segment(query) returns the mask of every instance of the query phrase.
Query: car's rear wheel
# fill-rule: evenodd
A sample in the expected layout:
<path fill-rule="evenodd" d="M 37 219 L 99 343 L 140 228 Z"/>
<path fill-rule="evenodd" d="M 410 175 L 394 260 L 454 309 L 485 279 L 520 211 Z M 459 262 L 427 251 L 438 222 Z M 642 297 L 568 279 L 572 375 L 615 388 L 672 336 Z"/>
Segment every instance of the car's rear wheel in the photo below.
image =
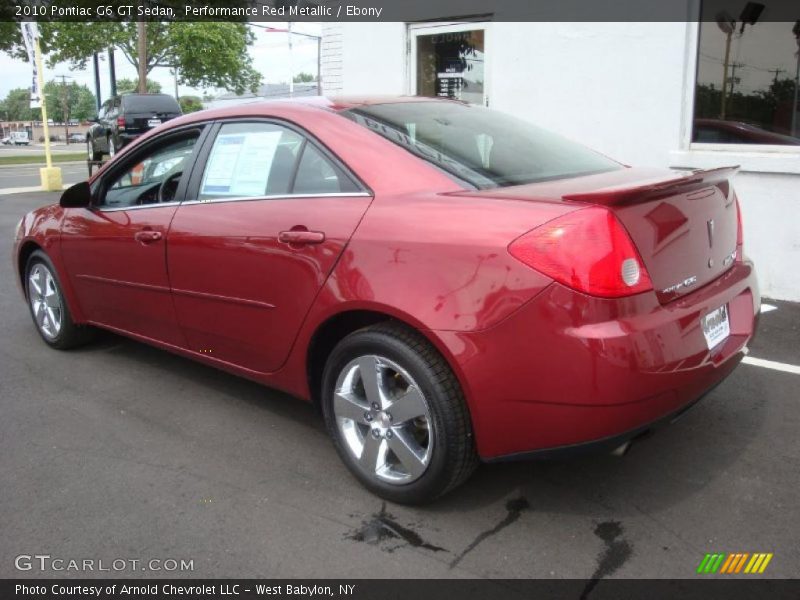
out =
<path fill-rule="evenodd" d="M 93 162 L 99 161 L 101 158 L 101 154 L 95 151 L 94 144 L 92 138 L 87 138 L 87 157 L 88 161 Z"/>
<path fill-rule="evenodd" d="M 432 500 L 459 485 L 471 474 L 477 463 L 468 411 L 458 382 L 445 360 L 423 336 L 399 324 L 385 323 L 362 329 L 347 336 L 335 348 L 328 359 L 323 377 L 322 407 L 328 429 L 339 454 L 352 473 L 368 488 L 381 497 L 400 503 L 420 503 Z"/>
<path fill-rule="evenodd" d="M 48 257 L 42 251 L 36 251 L 31 254 L 26 266 L 26 292 L 33 321 L 42 339 L 50 346 L 59 349 L 68 349 L 85 343 L 91 339 L 93 330 L 87 327 L 75 325 L 63 294 L 62 289 L 54 268 Z"/>

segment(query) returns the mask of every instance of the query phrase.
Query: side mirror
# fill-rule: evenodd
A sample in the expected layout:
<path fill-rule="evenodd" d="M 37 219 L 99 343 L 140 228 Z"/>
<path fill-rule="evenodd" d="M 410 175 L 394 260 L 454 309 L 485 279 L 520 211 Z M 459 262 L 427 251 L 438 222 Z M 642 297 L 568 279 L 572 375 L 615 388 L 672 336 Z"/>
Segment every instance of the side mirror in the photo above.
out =
<path fill-rule="evenodd" d="M 81 208 L 90 206 L 91 202 L 91 191 L 88 181 L 84 181 L 73 185 L 63 192 L 59 203 L 62 208 Z"/>

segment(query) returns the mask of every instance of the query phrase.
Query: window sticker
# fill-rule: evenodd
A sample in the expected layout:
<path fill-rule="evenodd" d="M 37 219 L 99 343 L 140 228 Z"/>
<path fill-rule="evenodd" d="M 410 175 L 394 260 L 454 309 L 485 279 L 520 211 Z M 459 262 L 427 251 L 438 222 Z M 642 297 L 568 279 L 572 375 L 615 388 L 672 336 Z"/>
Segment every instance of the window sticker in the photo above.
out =
<path fill-rule="evenodd" d="M 257 131 L 245 133 L 221 133 L 217 138 L 208 161 L 201 189 L 201 195 L 224 195 L 236 197 L 262 196 L 266 193 L 267 182 L 276 150 L 282 134 L 282 131 Z"/>

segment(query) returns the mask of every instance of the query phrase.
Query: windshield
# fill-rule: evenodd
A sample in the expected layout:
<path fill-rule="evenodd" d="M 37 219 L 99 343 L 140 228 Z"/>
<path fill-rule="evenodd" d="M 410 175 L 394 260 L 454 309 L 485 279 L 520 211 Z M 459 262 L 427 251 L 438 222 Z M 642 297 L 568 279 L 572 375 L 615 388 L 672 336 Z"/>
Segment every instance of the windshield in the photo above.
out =
<path fill-rule="evenodd" d="M 424 101 L 362 106 L 344 111 L 343 115 L 385 137 L 460 179 L 480 189 L 524 184 L 547 180 L 567 178 L 620 169 L 620 164 L 593 151 L 516 118 L 484 108 L 452 102 L 436 102 Z"/>
<path fill-rule="evenodd" d="M 152 95 L 131 94 L 122 96 L 122 104 L 125 110 L 129 112 L 155 112 L 180 113 L 180 108 L 176 100 L 172 97 L 168 95 Z"/>

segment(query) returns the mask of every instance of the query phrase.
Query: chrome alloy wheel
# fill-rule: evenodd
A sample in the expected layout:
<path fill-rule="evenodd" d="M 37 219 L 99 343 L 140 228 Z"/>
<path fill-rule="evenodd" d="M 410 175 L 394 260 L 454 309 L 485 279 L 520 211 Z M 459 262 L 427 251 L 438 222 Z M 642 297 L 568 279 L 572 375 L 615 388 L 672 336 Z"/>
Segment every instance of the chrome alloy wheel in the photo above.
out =
<path fill-rule="evenodd" d="M 36 323 L 41 332 L 47 339 L 51 340 L 57 337 L 62 328 L 63 310 L 62 300 L 54 278 L 48 267 L 41 263 L 36 263 L 29 273 L 29 298 Z"/>
<path fill-rule="evenodd" d="M 365 474 L 388 483 L 399 484 L 410 483 L 423 475 L 430 462 L 434 444 L 434 429 L 428 403 L 419 387 L 407 371 L 389 359 L 375 355 L 365 355 L 354 359 L 343 368 L 337 379 L 333 404 L 333 411 L 338 429 L 345 445 Z"/>

